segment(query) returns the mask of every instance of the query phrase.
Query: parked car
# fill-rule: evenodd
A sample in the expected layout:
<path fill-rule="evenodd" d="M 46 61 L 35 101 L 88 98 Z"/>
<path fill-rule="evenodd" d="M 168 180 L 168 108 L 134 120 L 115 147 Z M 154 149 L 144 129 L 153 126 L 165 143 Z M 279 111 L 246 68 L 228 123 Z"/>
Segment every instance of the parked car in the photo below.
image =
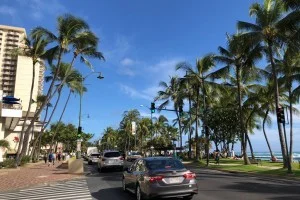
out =
<path fill-rule="evenodd" d="M 130 152 L 130 153 L 127 157 L 127 161 L 129 162 L 133 162 L 137 159 L 142 158 L 142 157 L 141 153 L 137 152 Z"/>
<path fill-rule="evenodd" d="M 100 157 L 100 153 L 92 153 L 88 158 L 88 164 L 98 163 L 99 157 Z"/>
<path fill-rule="evenodd" d="M 115 151 L 107 151 L 109 152 L 104 152 L 103 154 L 98 161 L 98 171 L 101 172 L 102 172 L 103 169 L 110 168 L 116 168 L 120 170 L 121 171 L 123 170 L 124 162 L 124 157 L 119 153 L 121 152 Z"/>
<path fill-rule="evenodd" d="M 128 190 L 135 194 L 137 200 L 141 200 L 147 198 L 165 198 L 180 197 L 186 200 L 191 200 L 194 195 L 198 193 L 198 188 L 196 180 L 196 175 L 192 172 L 184 167 L 184 165 L 177 159 L 169 157 L 149 157 L 136 160 L 128 169 L 123 172 L 122 185 L 124 191 Z"/>

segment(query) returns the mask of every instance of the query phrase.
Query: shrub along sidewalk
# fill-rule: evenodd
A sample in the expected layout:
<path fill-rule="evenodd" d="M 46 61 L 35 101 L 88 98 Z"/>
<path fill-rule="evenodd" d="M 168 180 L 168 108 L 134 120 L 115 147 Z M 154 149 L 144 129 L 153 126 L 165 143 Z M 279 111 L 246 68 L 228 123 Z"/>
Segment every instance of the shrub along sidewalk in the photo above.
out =
<path fill-rule="evenodd" d="M 298 161 L 297 163 L 293 163 L 293 172 L 294 173 L 290 174 L 287 173 L 287 169 L 283 169 L 283 163 L 277 162 L 262 161 L 261 165 L 254 164 L 248 165 L 244 165 L 242 160 L 224 159 L 220 159 L 220 164 L 216 164 L 215 160 L 210 159 L 209 165 L 207 168 L 206 164 L 207 163 L 203 160 L 199 162 L 199 166 L 196 161 L 192 164 L 205 168 L 212 169 L 230 172 L 237 173 L 246 173 L 260 175 L 274 176 L 278 176 L 284 178 L 295 178 L 300 180 L 300 171 Z"/>

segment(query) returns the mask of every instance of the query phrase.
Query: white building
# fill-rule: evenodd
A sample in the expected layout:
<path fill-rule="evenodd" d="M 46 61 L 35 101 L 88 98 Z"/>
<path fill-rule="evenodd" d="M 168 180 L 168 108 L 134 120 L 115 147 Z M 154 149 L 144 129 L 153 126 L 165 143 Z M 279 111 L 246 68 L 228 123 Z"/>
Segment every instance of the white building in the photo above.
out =
<path fill-rule="evenodd" d="M 20 133 L 23 122 L 24 124 L 24 119 L 27 112 L 28 108 L 32 78 L 32 62 L 31 58 L 21 56 L 13 57 L 11 54 L 11 50 L 22 45 L 24 37 L 26 37 L 26 32 L 24 28 L 15 27 L 0 25 L 0 69 L 1 67 L 0 76 L 0 128 L 0 140 L 3 139 L 7 140 L 10 144 L 10 150 L 6 152 L 10 154 L 16 153 L 18 145 L 18 140 L 20 137 Z M 36 76 L 34 90 L 32 99 L 36 101 L 38 94 L 42 94 L 44 73 L 44 67 L 36 63 L 36 70 L 35 72 Z M 2 102 L 2 97 L 11 96 L 20 100 L 20 104 L 6 104 Z M 28 125 L 35 112 L 37 107 L 36 103 L 32 103 L 27 123 Z M 36 122 L 33 132 L 39 132 L 41 128 L 41 123 Z M 0 157 L 2 157 L 1 150 L 0 151 Z"/>

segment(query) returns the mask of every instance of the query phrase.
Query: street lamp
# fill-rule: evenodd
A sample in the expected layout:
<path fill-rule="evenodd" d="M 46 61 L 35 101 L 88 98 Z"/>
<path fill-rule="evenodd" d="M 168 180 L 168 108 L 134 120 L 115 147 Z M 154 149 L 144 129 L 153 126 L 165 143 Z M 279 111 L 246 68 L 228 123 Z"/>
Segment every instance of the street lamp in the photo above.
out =
<path fill-rule="evenodd" d="M 92 72 L 88 74 L 84 77 L 81 77 L 81 82 L 80 97 L 79 114 L 79 121 L 78 126 L 77 139 L 78 137 L 77 144 L 77 149 L 76 158 L 79 159 L 80 159 L 81 155 L 81 145 L 82 139 L 81 132 L 82 134 L 81 120 L 82 114 L 81 116 L 82 108 L 82 104 L 83 88 L 83 84 L 86 79 L 91 75 L 94 74 L 98 74 L 97 78 L 101 80 L 101 79 L 105 78 L 103 77 L 101 72 Z"/>

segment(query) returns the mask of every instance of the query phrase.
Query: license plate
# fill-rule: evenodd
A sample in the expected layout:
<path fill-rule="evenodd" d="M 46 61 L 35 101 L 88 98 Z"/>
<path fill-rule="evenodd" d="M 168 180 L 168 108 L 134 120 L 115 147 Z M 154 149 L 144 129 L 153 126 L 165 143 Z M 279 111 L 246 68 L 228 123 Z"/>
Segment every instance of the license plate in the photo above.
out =
<path fill-rule="evenodd" d="M 114 163 L 114 160 L 109 160 L 108 163 Z"/>
<path fill-rule="evenodd" d="M 169 183 L 172 184 L 177 183 L 181 183 L 182 181 L 182 177 L 176 177 L 172 178 L 169 178 Z"/>

